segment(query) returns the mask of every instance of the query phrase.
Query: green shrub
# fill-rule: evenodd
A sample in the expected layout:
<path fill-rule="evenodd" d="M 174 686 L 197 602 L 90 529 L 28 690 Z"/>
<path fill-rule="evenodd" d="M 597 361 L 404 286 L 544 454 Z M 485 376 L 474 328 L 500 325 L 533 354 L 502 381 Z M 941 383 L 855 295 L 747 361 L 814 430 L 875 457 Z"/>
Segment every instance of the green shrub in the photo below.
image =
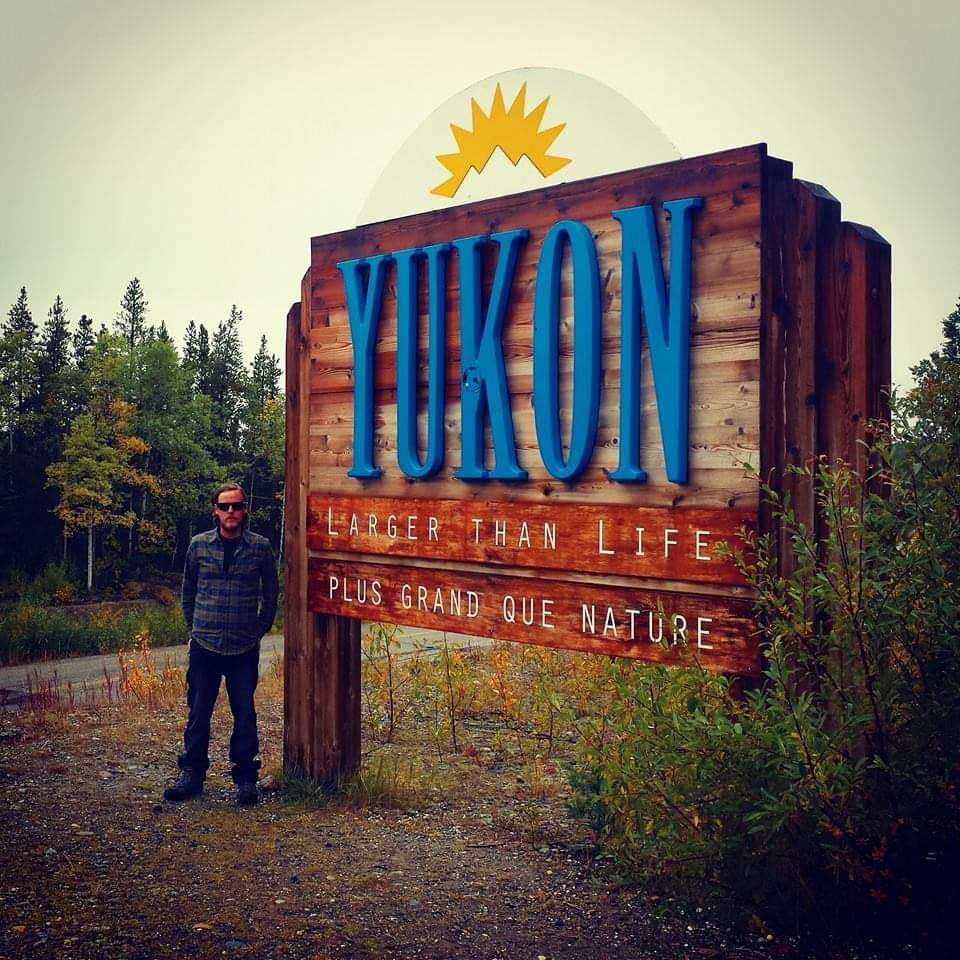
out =
<path fill-rule="evenodd" d="M 160 647 L 183 644 L 187 642 L 187 633 L 180 605 L 160 605 L 150 604 L 124 617 L 123 630 L 125 638 L 132 638 L 138 632 L 145 629 L 149 636 L 151 647 Z"/>
<path fill-rule="evenodd" d="M 0 602 L 13 603 L 24 600 L 34 604 L 61 603 L 75 599 L 77 591 L 77 579 L 71 564 L 64 562 L 50 562 L 41 573 L 32 579 L 19 569 L 11 569 L 0 584 Z"/>
<path fill-rule="evenodd" d="M 870 450 L 871 475 L 861 479 L 843 464 L 819 465 L 816 475 L 822 530 L 820 543 L 779 504 L 794 558 L 794 571 L 786 578 L 777 576 L 770 542 L 758 542 L 758 560 L 747 572 L 757 592 L 766 641 L 765 682 L 742 701 L 733 698 L 726 680 L 694 669 L 672 671 L 613 662 L 609 668 L 618 695 L 581 741 L 571 777 L 576 811 L 590 818 L 621 873 L 654 882 L 784 930 L 817 936 L 837 949 L 947 956 L 955 949 L 960 900 L 960 545 L 960 356 L 949 348 L 917 369 L 918 386 L 895 405 L 895 442 L 881 441 Z"/>
<path fill-rule="evenodd" d="M 9 603 L 22 598 L 31 580 L 24 571 L 18 568 L 11 568 L 0 583 L 0 602 Z"/>
<path fill-rule="evenodd" d="M 132 648 L 136 634 L 146 630 L 152 647 L 168 646 L 186 642 L 186 632 L 180 607 L 149 604 L 133 607 L 120 607 L 101 603 L 92 608 L 44 606 L 27 600 L 19 600 L 9 607 L 0 617 L 0 663 L 9 664 L 111 652 Z"/>
<path fill-rule="evenodd" d="M 75 571 L 68 561 L 48 563 L 44 570 L 30 585 L 30 597 L 37 602 L 51 602 L 60 603 L 75 599 L 77 586 L 77 579 Z"/>
<path fill-rule="evenodd" d="M 0 620 L 0 658 L 7 664 L 93 653 L 98 652 L 96 637 L 86 619 L 64 609 L 44 607 L 27 600 L 20 600 L 12 605 Z"/>

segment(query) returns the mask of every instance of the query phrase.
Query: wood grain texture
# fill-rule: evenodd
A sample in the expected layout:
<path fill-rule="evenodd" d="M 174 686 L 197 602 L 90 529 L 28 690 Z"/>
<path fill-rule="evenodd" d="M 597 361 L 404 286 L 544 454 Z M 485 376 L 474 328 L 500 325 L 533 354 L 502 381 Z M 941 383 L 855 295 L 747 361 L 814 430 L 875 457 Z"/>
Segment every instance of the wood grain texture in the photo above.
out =
<path fill-rule="evenodd" d="M 307 599 L 306 494 L 309 463 L 309 395 L 304 388 L 309 382 L 308 316 L 300 304 L 293 304 L 287 318 L 286 395 L 286 475 L 285 479 L 284 712 L 283 756 L 284 769 L 331 786 L 355 772 L 360 763 L 360 622 L 346 617 L 310 612 Z"/>
<path fill-rule="evenodd" d="M 770 345 L 777 371 L 770 378 L 771 391 L 763 396 L 764 422 L 769 424 L 774 438 L 764 473 L 765 480 L 790 505 L 797 519 L 812 530 L 816 524 L 815 481 L 806 471 L 814 471 L 818 452 L 818 415 L 817 342 L 823 278 L 830 268 L 832 237 L 840 226 L 840 205 L 827 191 L 815 184 L 790 179 L 783 168 L 772 166 L 771 205 L 775 215 L 764 239 L 768 268 L 770 323 L 776 342 Z M 793 567 L 792 549 L 777 525 L 780 571 L 786 576 Z"/>
<path fill-rule="evenodd" d="M 359 769 L 361 754 L 360 638 L 361 634 L 361 620 L 333 611 L 315 615 L 314 627 L 315 649 L 309 676 L 313 718 L 310 776 L 329 788 L 333 788 Z"/>
<path fill-rule="evenodd" d="M 312 240 L 310 352 L 311 432 L 310 489 L 356 495 L 367 493 L 453 499 L 497 498 L 535 502 L 554 497 L 579 502 L 612 500 L 661 507 L 688 503 L 703 507 L 757 509 L 757 485 L 738 465 L 759 463 L 759 365 L 761 178 L 765 149 L 762 145 L 409 217 Z M 502 340 L 519 462 L 531 474 L 528 484 L 469 484 L 451 478 L 459 463 L 459 344 L 458 257 L 452 252 L 447 271 L 445 463 L 439 476 L 411 485 L 399 469 L 396 457 L 396 297 L 394 267 L 388 269 L 375 355 L 375 461 L 384 473 L 375 485 L 345 477 L 353 458 L 353 348 L 338 261 L 520 226 L 531 231 L 518 259 Z M 682 487 L 666 482 L 651 368 L 645 347 L 641 373 L 643 466 L 649 475 L 647 484 L 625 486 L 608 480 L 618 463 L 620 348 L 620 226 L 610 215 L 615 209 L 649 203 L 654 206 L 665 275 L 669 283 L 670 224 L 662 201 L 694 195 L 703 197 L 703 208 L 694 216 L 691 309 L 691 483 Z M 540 246 L 549 227 L 564 217 L 580 220 L 589 226 L 598 249 L 601 283 L 603 370 L 599 437 L 588 469 L 574 483 L 559 483 L 546 473 L 540 460 L 532 407 L 532 300 Z M 562 436 L 567 437 L 573 376 L 571 279 L 568 262 L 561 285 L 560 358 Z M 420 428 L 422 445 L 425 368 L 427 359 L 426 284 L 421 282 L 419 310 Z M 488 292 L 494 259 L 486 256 L 484 277 Z"/>
<path fill-rule="evenodd" d="M 304 363 L 304 331 L 309 328 L 300 303 L 294 303 L 287 315 L 285 400 L 286 406 L 286 446 L 284 502 L 284 584 L 284 731 L 283 752 L 285 768 L 305 770 L 309 767 L 308 746 L 310 724 L 304 712 L 309 701 L 309 675 L 306 669 L 307 647 L 304 636 L 309 618 L 306 605 L 307 561 L 305 548 L 300 547 L 306 536 L 306 475 L 309 457 L 309 423 L 304 394 L 309 383 L 309 365 Z"/>
<path fill-rule="evenodd" d="M 866 471 L 864 440 L 868 438 L 870 421 L 887 418 L 890 378 L 890 247 L 873 229 L 840 221 L 840 203 L 819 185 L 791 179 L 791 167 L 769 159 L 764 180 L 763 307 L 761 322 L 761 473 L 765 481 L 789 502 L 797 518 L 819 537 L 823 524 L 815 503 L 816 484 L 791 468 L 813 466 L 819 458 L 845 461 L 861 472 Z M 789 545 L 768 505 L 761 507 L 760 528 L 778 537 L 779 571 L 788 575 L 793 564 Z"/>
<path fill-rule="evenodd" d="M 763 144 L 376 224 L 314 239 L 299 309 L 288 316 L 285 716 L 284 762 L 331 784 L 359 763 L 359 622 L 365 618 L 675 664 L 698 658 L 711 669 L 756 678 L 760 644 L 748 589 L 727 561 L 696 559 L 696 529 L 730 539 L 744 520 L 775 536 L 780 573 L 789 573 L 790 555 L 773 512 L 761 499 L 752 467 L 796 508 L 800 519 L 819 529 L 814 485 L 791 471 L 824 456 L 865 468 L 862 443 L 872 418 L 885 417 L 890 372 L 890 248 L 869 228 L 841 222 L 838 202 L 819 186 L 793 179 L 792 164 L 769 157 Z M 337 261 L 521 227 L 531 231 L 520 252 L 502 339 L 518 461 L 529 474 L 525 483 L 462 483 L 451 476 L 459 464 L 460 333 L 457 255 L 449 256 L 446 292 L 444 466 L 434 479 L 413 482 L 396 465 L 396 274 L 389 267 L 374 364 L 374 447 L 381 478 L 363 482 L 345 476 L 353 461 L 353 347 Z M 649 477 L 643 485 L 610 481 L 619 456 L 620 340 L 620 228 L 611 211 L 647 203 L 654 205 L 664 275 L 669 283 L 670 224 L 661 203 L 687 195 L 704 198 L 693 225 L 691 327 L 689 484 L 666 481 L 650 360 L 644 343 L 641 371 L 641 462 Z M 571 484 L 551 477 L 540 460 L 533 413 L 532 304 L 540 245 L 549 227 L 559 219 L 580 219 L 593 233 L 600 266 L 603 360 L 597 443 L 587 470 Z M 573 306 L 569 263 L 561 280 L 559 350 L 561 435 L 571 432 Z M 419 440 L 424 447 L 427 361 L 426 288 L 422 281 L 418 308 Z M 643 526 L 650 546 L 676 529 L 677 553 L 635 556 L 636 527 Z M 651 643 L 663 616 L 668 642 L 672 616 L 688 630 L 687 644 Z M 380 536 L 390 515 L 417 535 Z M 544 523 L 557 522 L 557 548 L 544 546 Z M 484 251 L 484 293 L 488 296 L 494 256 Z M 611 538 L 598 550 L 600 520 Z M 431 515 L 439 525 L 435 542 L 428 536 Z M 496 520 L 507 523 L 498 542 Z"/>
<path fill-rule="evenodd" d="M 824 300 L 821 318 L 822 347 L 818 354 L 820 385 L 819 421 L 822 438 L 821 450 L 829 461 L 844 460 L 862 473 L 867 467 L 863 442 L 867 438 L 871 420 L 889 419 L 889 396 L 891 379 L 890 340 L 890 246 L 874 230 L 856 224 L 844 223 L 832 239 L 831 270 L 824 283 Z"/>
<path fill-rule="evenodd" d="M 486 563 L 499 566 L 600 573 L 698 583 L 741 585 L 745 583 L 732 558 L 723 555 L 719 545 L 725 542 L 734 550 L 745 549 L 740 530 L 756 528 L 756 515 L 752 511 L 687 509 L 679 510 L 591 504 L 532 504 L 478 500 L 465 509 L 463 501 L 312 494 L 308 500 L 307 543 L 311 550 Z"/>
<path fill-rule="evenodd" d="M 758 636 L 750 602 L 723 597 L 684 595 L 617 587 L 577 584 L 566 581 L 542 579 L 536 581 L 492 574 L 456 573 L 425 568 L 310 558 L 309 607 L 315 611 L 555 647 L 676 665 L 698 661 L 709 670 L 748 675 L 758 671 Z"/>

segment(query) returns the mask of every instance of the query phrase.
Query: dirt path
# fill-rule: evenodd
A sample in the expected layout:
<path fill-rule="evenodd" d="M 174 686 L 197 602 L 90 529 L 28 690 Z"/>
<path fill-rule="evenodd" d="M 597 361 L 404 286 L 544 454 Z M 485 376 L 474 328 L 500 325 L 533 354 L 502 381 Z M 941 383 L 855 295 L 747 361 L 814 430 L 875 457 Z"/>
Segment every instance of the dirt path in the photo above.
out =
<path fill-rule="evenodd" d="M 430 741 L 377 748 L 367 763 L 407 789 L 399 809 L 345 799 L 314 808 L 273 793 L 258 808 L 237 809 L 224 769 L 229 717 L 222 702 L 215 717 L 211 775 L 203 798 L 180 805 L 158 802 L 169 777 L 183 722 L 180 709 L 102 708 L 33 725 L 10 713 L 0 718 L 0 958 L 469 958 L 474 960 L 723 957 L 755 960 L 783 955 L 778 945 L 745 935 L 730 941 L 700 914 L 682 915 L 636 890 L 616 889 L 595 859 L 588 829 L 566 813 L 561 774 L 552 760 L 542 761 L 532 777 L 529 762 L 505 751 L 503 730 L 470 720 L 471 756 L 441 757 Z M 276 766 L 283 720 L 278 686 L 266 685 L 258 700 L 266 764 Z"/>

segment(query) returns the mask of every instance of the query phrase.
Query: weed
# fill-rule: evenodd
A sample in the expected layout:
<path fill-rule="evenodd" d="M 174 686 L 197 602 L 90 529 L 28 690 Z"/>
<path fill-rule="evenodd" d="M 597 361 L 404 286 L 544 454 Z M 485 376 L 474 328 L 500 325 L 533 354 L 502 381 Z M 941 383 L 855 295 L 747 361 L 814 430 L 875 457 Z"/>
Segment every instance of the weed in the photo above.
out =
<path fill-rule="evenodd" d="M 395 755 L 381 755 L 369 761 L 356 776 L 344 782 L 340 788 L 340 795 L 351 805 L 363 807 L 372 806 L 406 808 L 418 800 L 423 792 L 421 780 L 411 759 L 404 760 Z"/>
<path fill-rule="evenodd" d="M 420 801 L 436 780 L 411 758 L 391 752 L 367 760 L 356 775 L 344 779 L 335 787 L 326 786 L 304 775 L 300 771 L 280 770 L 276 776 L 284 801 L 298 808 L 321 808 L 332 804 L 357 808 L 379 807 L 404 809 Z"/>
<path fill-rule="evenodd" d="M 334 795 L 334 791 L 298 771 L 286 770 L 281 770 L 278 779 L 280 794 L 285 803 L 300 808 L 313 809 L 323 807 L 330 803 Z"/>
<path fill-rule="evenodd" d="M 555 798 L 564 792 L 565 787 L 560 774 L 560 769 L 557 763 L 540 755 L 536 754 L 531 762 L 525 766 L 520 776 L 524 789 L 518 789 L 518 795 L 525 794 L 535 799 L 542 800 Z"/>
<path fill-rule="evenodd" d="M 183 702 L 186 688 L 184 671 L 172 663 L 169 654 L 166 658 L 161 668 L 151 651 L 149 633 L 142 629 L 135 637 L 135 648 L 133 652 L 119 651 L 118 658 L 120 674 L 118 690 L 121 700 L 134 701 L 154 709 L 162 705 L 172 706 Z"/>

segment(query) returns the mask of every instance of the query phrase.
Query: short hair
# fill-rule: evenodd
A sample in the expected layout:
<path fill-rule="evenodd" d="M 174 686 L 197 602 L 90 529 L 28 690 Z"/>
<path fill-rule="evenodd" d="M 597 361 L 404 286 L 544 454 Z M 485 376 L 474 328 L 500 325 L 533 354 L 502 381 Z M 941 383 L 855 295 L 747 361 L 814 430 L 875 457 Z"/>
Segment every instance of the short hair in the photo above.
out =
<path fill-rule="evenodd" d="M 216 507 L 221 494 L 228 491 L 240 491 L 244 502 L 247 500 L 246 495 L 241 485 L 235 482 L 225 482 L 218 487 L 214 492 L 211 499 L 212 506 Z"/>
<path fill-rule="evenodd" d="M 219 486 L 214 492 L 211 499 L 213 519 L 216 527 L 219 528 L 220 520 L 217 511 L 217 504 L 222 493 L 230 491 L 240 491 L 244 503 L 247 503 L 247 497 L 241 485 L 235 482 L 225 482 Z M 242 530 L 248 529 L 250 522 L 250 514 L 248 508 L 243 514 Z"/>

